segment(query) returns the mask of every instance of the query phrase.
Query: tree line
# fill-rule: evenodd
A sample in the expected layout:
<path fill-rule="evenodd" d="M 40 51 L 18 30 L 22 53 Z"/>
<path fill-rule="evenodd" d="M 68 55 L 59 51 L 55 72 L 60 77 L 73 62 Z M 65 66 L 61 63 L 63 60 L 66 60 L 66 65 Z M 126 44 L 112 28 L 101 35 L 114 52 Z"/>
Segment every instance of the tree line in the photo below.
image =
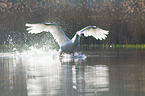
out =
<path fill-rule="evenodd" d="M 145 22 L 145 2 L 142 0 L 88 0 L 1 0 L 0 3 L 0 38 L 0 44 L 10 43 L 9 42 L 8 38 L 10 37 L 13 39 L 13 43 L 18 44 L 27 44 L 40 43 L 44 43 L 47 41 L 44 41 L 50 38 L 50 36 L 45 36 L 44 34 L 34 35 L 28 34 L 26 30 L 25 23 L 42 23 L 46 22 L 53 23 L 57 23 L 65 32 L 67 36 L 71 38 L 75 33 L 77 31 L 89 25 L 95 25 L 103 29 L 109 30 L 109 34 L 107 39 L 102 41 L 97 41 L 92 38 L 82 38 L 81 42 L 84 44 L 89 44 L 91 43 L 96 44 L 105 43 L 124 44 L 145 43 L 145 26 L 144 28 Z"/>

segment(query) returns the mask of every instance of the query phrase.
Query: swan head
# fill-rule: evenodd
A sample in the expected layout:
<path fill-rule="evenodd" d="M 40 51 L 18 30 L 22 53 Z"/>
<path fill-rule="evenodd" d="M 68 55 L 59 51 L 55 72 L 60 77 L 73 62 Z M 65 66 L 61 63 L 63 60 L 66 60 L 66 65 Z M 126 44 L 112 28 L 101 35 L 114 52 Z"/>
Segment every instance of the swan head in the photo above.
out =
<path fill-rule="evenodd" d="M 80 37 L 85 34 L 81 33 L 83 32 L 78 31 L 77 30 L 76 35 L 79 35 Z"/>

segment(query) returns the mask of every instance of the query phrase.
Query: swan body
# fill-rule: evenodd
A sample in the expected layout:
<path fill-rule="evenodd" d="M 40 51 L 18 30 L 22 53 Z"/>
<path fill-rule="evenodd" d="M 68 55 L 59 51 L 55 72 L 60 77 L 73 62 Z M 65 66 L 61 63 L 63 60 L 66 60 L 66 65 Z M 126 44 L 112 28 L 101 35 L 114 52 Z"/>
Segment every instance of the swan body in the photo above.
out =
<path fill-rule="evenodd" d="M 53 23 L 44 23 L 34 24 L 30 24 L 26 23 L 26 26 L 29 28 L 25 29 L 29 32 L 27 33 L 36 34 L 46 31 L 46 32 L 50 32 L 53 36 L 57 43 L 59 44 L 60 48 L 60 54 L 64 53 L 62 52 L 69 53 L 73 53 L 78 49 L 80 40 L 80 37 L 83 35 L 87 37 L 89 36 L 93 36 L 94 38 L 98 40 L 98 39 L 102 40 L 106 38 L 109 33 L 109 31 L 105 30 L 102 29 L 95 26 L 88 26 L 84 28 L 79 31 L 78 30 L 72 39 L 70 39 L 68 38 L 63 31 L 57 24 Z"/>

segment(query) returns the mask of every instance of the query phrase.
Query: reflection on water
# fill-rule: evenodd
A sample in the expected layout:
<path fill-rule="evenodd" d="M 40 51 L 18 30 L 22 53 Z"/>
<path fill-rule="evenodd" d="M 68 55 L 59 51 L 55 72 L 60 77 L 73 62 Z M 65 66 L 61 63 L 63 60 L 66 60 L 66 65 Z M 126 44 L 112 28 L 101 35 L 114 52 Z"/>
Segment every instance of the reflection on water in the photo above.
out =
<path fill-rule="evenodd" d="M 87 58 L 64 58 L 60 59 L 60 58 L 45 56 L 35 57 L 37 56 L 29 57 L 12 57 L 1 56 L 0 59 L 0 96 L 145 96 L 145 64 L 144 66 L 145 58 L 145 51 L 111 51 L 113 52 L 108 51 L 104 52 L 97 52 L 84 52 Z"/>

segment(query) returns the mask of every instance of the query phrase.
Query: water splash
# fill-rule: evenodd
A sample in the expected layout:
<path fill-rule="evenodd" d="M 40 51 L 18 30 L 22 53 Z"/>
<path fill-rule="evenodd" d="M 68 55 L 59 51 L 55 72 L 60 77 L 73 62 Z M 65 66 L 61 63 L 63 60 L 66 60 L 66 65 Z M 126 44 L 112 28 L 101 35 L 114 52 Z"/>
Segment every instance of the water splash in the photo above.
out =
<path fill-rule="evenodd" d="M 86 59 L 88 57 L 86 55 L 81 53 L 82 52 L 78 52 L 77 54 L 77 51 L 74 55 L 73 57 L 73 54 L 63 54 L 61 60 L 63 62 L 78 62 Z"/>
<path fill-rule="evenodd" d="M 30 48 L 29 46 L 29 50 L 24 50 L 21 52 L 17 51 L 4 53 L 0 53 L 0 57 L 29 57 L 30 59 L 30 57 L 34 58 L 32 57 L 36 58 L 34 57 L 45 58 L 49 58 L 49 60 L 52 60 L 61 59 L 62 62 L 72 62 L 80 60 L 84 60 L 88 57 L 86 55 L 81 53 L 81 52 L 78 53 L 76 52 L 73 57 L 73 54 L 68 54 L 64 53 L 60 58 L 59 53 L 57 50 L 49 48 L 47 48 L 47 50 L 43 47 L 39 48 L 35 48 L 35 46 L 31 46 Z"/>
<path fill-rule="evenodd" d="M 24 50 L 21 52 L 20 52 L 15 48 L 14 47 L 15 50 L 11 52 L 4 52 L 0 53 L 0 57 L 13 57 L 11 56 L 20 57 L 30 57 L 28 56 L 37 57 L 50 56 L 56 55 L 60 53 L 56 50 L 50 49 L 48 49 L 46 50 L 42 48 L 38 48 L 40 49 L 33 47 L 35 46 L 31 46 L 30 48 L 29 46 L 29 50 Z"/>
<path fill-rule="evenodd" d="M 53 38 L 50 38 L 52 39 L 46 41 L 46 39 L 45 41 L 43 37 L 41 41 L 40 39 L 40 42 L 34 42 L 30 45 L 31 44 L 15 44 L 15 42 L 14 42 L 12 37 L 9 34 L 8 38 L 7 42 L 8 42 L 5 47 L 2 48 L 7 51 L 3 51 L 3 49 L 1 53 L 0 52 L 0 57 L 38 57 L 40 58 L 49 57 L 49 59 L 60 58 L 58 50 L 59 48 L 55 42 L 49 42 L 52 41 Z M 75 60 L 73 59 L 77 60 L 77 59 L 81 60 L 86 59 L 86 56 L 81 54 L 82 53 L 75 53 L 75 56 L 74 56 L 71 54 L 63 54 L 62 58 L 61 56 L 62 62 L 69 62 Z M 45 42 L 42 42 L 43 41 Z"/>
<path fill-rule="evenodd" d="M 56 50 L 50 49 L 45 50 L 42 48 L 36 49 L 38 48 L 32 47 L 28 48 L 31 50 L 22 51 L 24 52 L 20 53 L 20 55 L 25 56 L 51 56 L 59 54 L 60 53 Z"/>

